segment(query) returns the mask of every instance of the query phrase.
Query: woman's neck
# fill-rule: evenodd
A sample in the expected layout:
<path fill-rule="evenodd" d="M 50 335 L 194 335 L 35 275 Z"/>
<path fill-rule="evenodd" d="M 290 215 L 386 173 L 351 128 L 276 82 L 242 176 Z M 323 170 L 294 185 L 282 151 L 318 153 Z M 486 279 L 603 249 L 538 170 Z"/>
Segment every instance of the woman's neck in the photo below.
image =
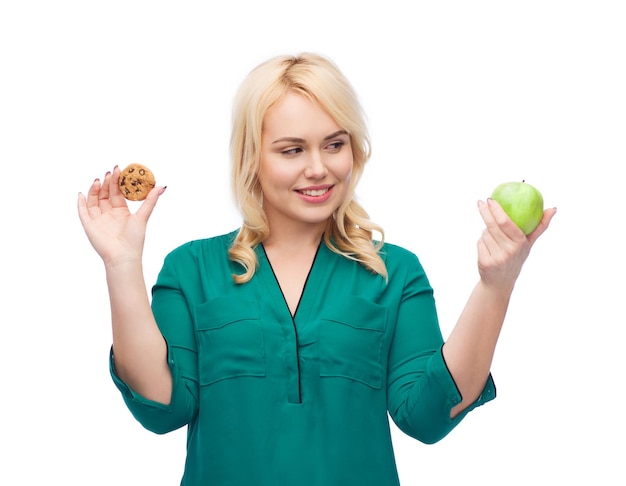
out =
<path fill-rule="evenodd" d="M 319 245 L 326 227 L 326 223 L 318 225 L 304 225 L 296 227 L 292 226 L 287 228 L 283 227 L 273 227 L 270 224 L 270 235 L 262 242 L 265 248 L 288 251 L 316 249 Z"/>

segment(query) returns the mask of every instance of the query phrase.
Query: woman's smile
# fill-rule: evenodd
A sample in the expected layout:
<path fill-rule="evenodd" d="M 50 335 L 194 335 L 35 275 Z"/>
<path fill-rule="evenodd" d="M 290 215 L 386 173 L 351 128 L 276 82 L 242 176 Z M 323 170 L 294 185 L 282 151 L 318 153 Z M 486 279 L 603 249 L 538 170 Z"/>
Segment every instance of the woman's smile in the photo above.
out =
<path fill-rule="evenodd" d="M 301 195 L 304 200 L 308 202 L 315 203 L 325 202 L 330 196 L 332 192 L 334 186 L 330 186 L 326 186 L 318 187 L 310 187 L 296 190 L 297 193 Z"/>

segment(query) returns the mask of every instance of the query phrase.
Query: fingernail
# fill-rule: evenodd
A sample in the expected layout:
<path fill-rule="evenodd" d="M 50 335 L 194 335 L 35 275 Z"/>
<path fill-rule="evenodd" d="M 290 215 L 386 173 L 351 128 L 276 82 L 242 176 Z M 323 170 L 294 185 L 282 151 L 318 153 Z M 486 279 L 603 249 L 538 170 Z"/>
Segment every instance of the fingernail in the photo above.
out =
<path fill-rule="evenodd" d="M 159 196 L 163 194 L 167 188 L 167 186 L 163 186 L 159 191 Z"/>

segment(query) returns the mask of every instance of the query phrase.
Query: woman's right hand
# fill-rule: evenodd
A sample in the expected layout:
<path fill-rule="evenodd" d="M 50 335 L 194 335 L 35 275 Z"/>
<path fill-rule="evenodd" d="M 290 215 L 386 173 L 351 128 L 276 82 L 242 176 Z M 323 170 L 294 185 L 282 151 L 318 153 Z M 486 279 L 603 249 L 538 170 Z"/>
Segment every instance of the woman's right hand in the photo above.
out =
<path fill-rule="evenodd" d="M 152 189 L 137 211 L 133 215 L 129 210 L 128 205 L 119 188 L 118 183 L 121 171 L 117 165 L 112 172 L 107 172 L 103 181 L 96 179 L 91 186 L 86 197 L 80 192 L 78 198 L 78 211 L 80 220 L 90 242 L 106 265 L 114 265 L 120 262 L 131 260 L 141 261 L 146 231 L 147 223 L 159 197 L 164 191 L 166 187 L 156 187 Z"/>

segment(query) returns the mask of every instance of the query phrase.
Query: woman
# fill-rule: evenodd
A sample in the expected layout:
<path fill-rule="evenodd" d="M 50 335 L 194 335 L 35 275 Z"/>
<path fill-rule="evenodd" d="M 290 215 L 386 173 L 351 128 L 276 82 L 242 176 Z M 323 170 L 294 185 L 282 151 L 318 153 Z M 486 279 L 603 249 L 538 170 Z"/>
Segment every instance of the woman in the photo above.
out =
<path fill-rule="evenodd" d="M 439 328 L 432 289 L 417 258 L 406 250 L 384 242 L 382 229 L 372 223 L 353 195 L 369 155 L 369 138 L 356 95 L 338 68 L 329 60 L 313 54 L 273 58 L 252 71 L 239 89 L 234 105 L 231 144 L 234 192 L 243 216 L 242 228 L 229 234 L 187 243 L 168 255 L 153 290 L 151 303 L 146 293 L 141 263 L 146 224 L 164 187 L 155 187 L 137 212 L 131 215 L 117 185 L 119 168 L 93 183 L 86 198 L 80 194 L 78 204 L 80 219 L 91 242 L 104 261 L 111 304 L 113 335 L 111 374 L 132 414 L 148 429 L 161 434 L 187 425 L 189 445 L 182 485 L 398 485 L 387 412 L 404 432 L 426 443 L 436 442 L 452 430 L 472 409 L 496 397 L 489 368 L 515 281 L 534 242 L 545 230 L 556 210 L 546 210 L 538 228 L 526 238 L 495 201 L 479 202 L 478 208 L 487 228 L 478 243 L 479 279 L 450 337 L 444 342 Z"/>

